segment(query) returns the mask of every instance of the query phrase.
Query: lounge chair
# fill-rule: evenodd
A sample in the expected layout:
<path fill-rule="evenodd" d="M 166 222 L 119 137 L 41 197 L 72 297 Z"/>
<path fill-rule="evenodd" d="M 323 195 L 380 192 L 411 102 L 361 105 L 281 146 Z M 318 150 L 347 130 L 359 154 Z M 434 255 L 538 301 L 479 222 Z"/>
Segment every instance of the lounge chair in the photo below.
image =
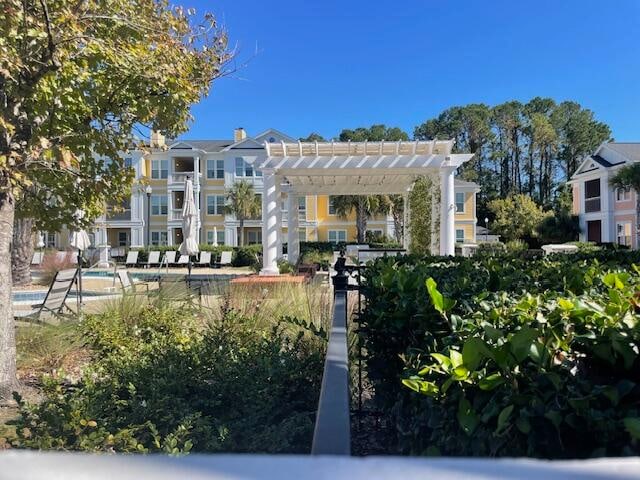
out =
<path fill-rule="evenodd" d="M 181 254 L 176 263 L 177 266 L 187 266 L 189 261 L 189 256 L 187 255 L 183 255 Z"/>
<path fill-rule="evenodd" d="M 132 250 L 127 253 L 127 256 L 125 261 L 125 265 L 128 266 L 136 266 L 138 262 L 139 251 L 135 250 L 135 251 Z"/>
<path fill-rule="evenodd" d="M 160 263 L 160 253 L 162 252 L 156 251 L 150 251 L 148 255 L 148 258 L 145 266 L 147 267 L 147 268 L 152 266 L 159 265 Z"/>
<path fill-rule="evenodd" d="M 64 251 L 57 251 L 56 254 L 56 261 L 57 263 L 61 263 L 68 262 L 72 264 L 77 264 L 77 255 L 70 253 L 72 252 Z"/>
<path fill-rule="evenodd" d="M 175 251 L 166 251 L 164 257 L 163 263 L 169 266 L 172 266 L 176 264 L 176 258 L 177 252 Z"/>
<path fill-rule="evenodd" d="M 144 286 L 147 294 L 149 291 L 149 282 L 135 282 L 131 275 L 129 271 L 125 270 L 117 270 L 116 274 L 121 284 L 123 292 L 126 293 L 128 292 L 137 293 L 137 286 Z"/>
<path fill-rule="evenodd" d="M 65 308 L 71 313 L 75 313 L 71 308 L 66 305 L 66 301 L 69 293 L 76 279 L 78 269 L 69 269 L 61 270 L 56 273 L 50 285 L 44 300 L 41 304 L 35 304 L 30 307 L 36 311 L 27 316 L 39 320 L 43 312 L 49 312 L 55 315 L 61 315 Z"/>
<path fill-rule="evenodd" d="M 196 266 L 209 267 L 210 267 L 211 263 L 211 252 L 201 252 L 198 260 L 195 264 Z"/>
<path fill-rule="evenodd" d="M 31 266 L 41 266 L 44 255 L 43 252 L 39 251 L 35 252 L 34 252 L 31 263 Z"/>
<path fill-rule="evenodd" d="M 231 265 L 232 261 L 232 252 L 230 251 L 223 251 L 221 254 L 220 261 L 215 263 L 216 267 L 220 268 L 223 266 L 227 266 Z"/>

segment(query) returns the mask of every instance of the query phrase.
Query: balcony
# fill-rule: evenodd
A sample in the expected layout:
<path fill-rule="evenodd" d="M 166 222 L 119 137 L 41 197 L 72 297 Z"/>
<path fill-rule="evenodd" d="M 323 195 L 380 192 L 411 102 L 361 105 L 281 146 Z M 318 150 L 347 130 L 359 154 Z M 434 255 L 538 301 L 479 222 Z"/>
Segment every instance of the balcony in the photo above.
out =
<path fill-rule="evenodd" d="M 107 207 L 106 212 L 106 221 L 131 221 L 131 208 L 120 208 L 116 209 L 113 207 Z"/>
<path fill-rule="evenodd" d="M 588 213 L 595 212 L 599 212 L 601 209 L 601 202 L 600 197 L 596 197 L 592 198 L 586 198 L 585 201 L 585 212 Z"/>
<path fill-rule="evenodd" d="M 169 213 L 169 221 L 181 221 L 183 217 L 182 214 L 182 210 L 181 208 L 179 209 L 172 209 Z"/>

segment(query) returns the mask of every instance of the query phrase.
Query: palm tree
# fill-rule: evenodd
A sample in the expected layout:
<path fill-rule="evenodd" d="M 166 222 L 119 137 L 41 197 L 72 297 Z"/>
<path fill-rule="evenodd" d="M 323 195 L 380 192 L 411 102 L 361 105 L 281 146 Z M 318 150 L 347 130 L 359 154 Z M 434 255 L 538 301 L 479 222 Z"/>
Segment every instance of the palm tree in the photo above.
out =
<path fill-rule="evenodd" d="M 639 236 L 640 230 L 640 163 L 635 163 L 621 167 L 610 180 L 610 185 L 617 189 L 619 188 L 626 189 L 631 189 L 635 190 L 636 196 L 636 249 L 640 244 L 640 240 Z"/>
<path fill-rule="evenodd" d="M 251 183 L 243 180 L 235 183 L 226 196 L 227 202 L 225 209 L 226 213 L 233 214 L 239 222 L 240 236 L 239 246 L 244 246 L 244 222 L 248 219 L 255 218 L 261 214 L 261 202 L 259 197 L 256 193 Z"/>
<path fill-rule="evenodd" d="M 371 196 L 357 195 L 344 195 L 334 197 L 333 203 L 336 213 L 339 217 L 346 218 L 353 209 L 356 213 L 357 243 L 364 243 L 368 219 L 377 214 L 384 214 L 388 213 L 391 203 L 388 196 L 384 195 L 375 195 Z"/>

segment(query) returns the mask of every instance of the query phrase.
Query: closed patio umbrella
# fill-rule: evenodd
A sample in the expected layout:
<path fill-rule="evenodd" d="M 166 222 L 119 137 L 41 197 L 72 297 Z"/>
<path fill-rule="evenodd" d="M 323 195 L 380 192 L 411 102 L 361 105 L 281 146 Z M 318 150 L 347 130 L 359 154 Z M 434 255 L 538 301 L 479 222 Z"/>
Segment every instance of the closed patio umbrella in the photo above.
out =
<path fill-rule="evenodd" d="M 87 233 L 84 229 L 79 229 L 71 232 L 69 239 L 70 246 L 78 250 L 77 258 L 78 272 L 77 281 L 78 291 L 78 295 L 77 299 L 78 303 L 78 312 L 80 312 L 82 301 L 82 252 L 90 247 L 91 243 L 90 239 Z M 84 216 L 84 212 L 78 208 L 74 214 L 77 221 L 81 221 Z"/>
<path fill-rule="evenodd" d="M 218 227 L 214 226 L 213 231 L 213 246 L 216 247 L 218 246 L 217 239 L 217 228 Z"/>
<path fill-rule="evenodd" d="M 183 241 L 179 247 L 180 255 L 189 255 L 188 268 L 188 278 L 190 281 L 192 264 L 191 256 L 199 252 L 196 223 L 198 214 L 196 209 L 193 188 L 193 184 L 191 179 L 187 177 L 184 188 L 184 200 L 182 214 L 182 223 Z"/>

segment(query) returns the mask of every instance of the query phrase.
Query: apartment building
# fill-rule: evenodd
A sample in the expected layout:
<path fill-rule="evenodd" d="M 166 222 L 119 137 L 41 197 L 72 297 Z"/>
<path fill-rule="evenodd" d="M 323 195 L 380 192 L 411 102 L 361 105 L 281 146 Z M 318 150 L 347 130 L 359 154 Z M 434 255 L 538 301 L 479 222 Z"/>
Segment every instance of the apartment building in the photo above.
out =
<path fill-rule="evenodd" d="M 610 186 L 610 180 L 621 167 L 640 161 L 640 143 L 610 142 L 601 145 L 593 154 L 586 158 L 569 181 L 573 190 L 573 213 L 579 216 L 581 232 L 580 240 L 585 241 L 618 243 L 636 249 L 638 248 L 636 201 L 637 192 L 631 190 L 617 189 Z"/>
<path fill-rule="evenodd" d="M 237 128 L 231 140 L 166 140 L 159 134 L 152 134 L 150 152 L 132 151 L 126 155 L 125 160 L 135 171 L 135 180 L 130 199 L 116 209 L 109 205 L 104 216 L 96 220 L 95 230 L 91 234 L 94 244 L 125 248 L 149 245 L 179 245 L 182 241 L 182 210 L 185 178 L 190 177 L 193 181 L 197 207 L 200 213 L 197 228 L 201 244 L 239 245 L 239 222 L 234 216 L 226 213 L 224 208 L 227 191 L 239 180 L 251 182 L 258 196 L 263 192 L 263 175 L 257 167 L 258 159 L 264 157 L 264 144 L 297 141 L 273 128 L 251 138 L 243 128 Z M 299 237 L 301 241 L 356 241 L 355 212 L 345 219 L 338 216 L 333 205 L 333 197 L 325 195 L 299 197 L 298 205 L 299 219 Z M 455 218 L 456 242 L 475 243 L 476 197 L 479 188 L 476 184 L 455 179 L 456 214 Z M 380 215 L 368 220 L 368 230 L 373 233 L 394 237 L 394 225 L 391 215 Z M 258 217 L 244 221 L 244 237 L 247 244 L 262 244 L 262 217 Z M 66 248 L 67 239 L 65 234 L 50 233 L 44 236 L 48 247 Z M 284 194 L 282 200 L 283 236 L 287 233 L 287 202 Z"/>

